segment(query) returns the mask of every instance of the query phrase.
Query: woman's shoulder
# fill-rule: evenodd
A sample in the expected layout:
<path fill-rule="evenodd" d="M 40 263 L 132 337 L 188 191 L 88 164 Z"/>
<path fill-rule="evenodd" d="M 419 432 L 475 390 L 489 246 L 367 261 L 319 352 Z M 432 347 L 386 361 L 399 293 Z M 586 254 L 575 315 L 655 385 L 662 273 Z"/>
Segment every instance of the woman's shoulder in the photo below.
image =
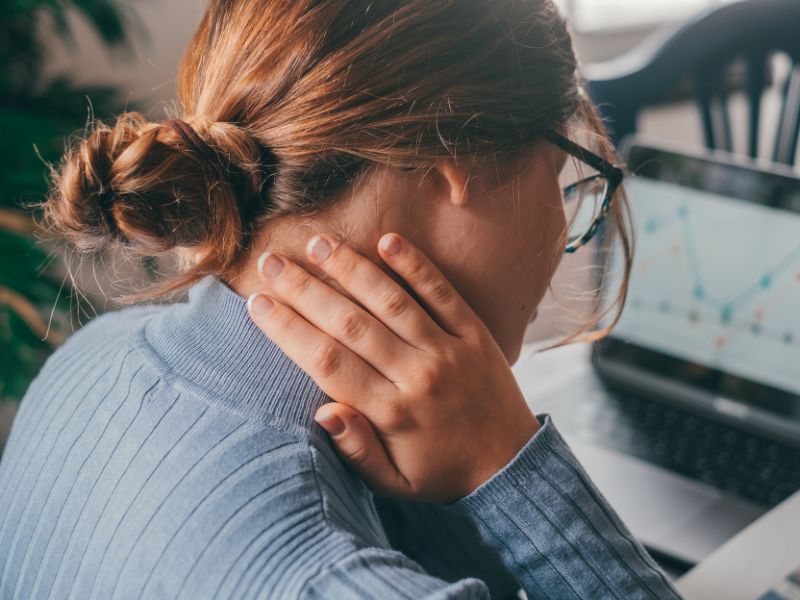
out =
<path fill-rule="evenodd" d="M 72 325 L 72 331 L 60 345 L 49 355 L 28 387 L 22 401 L 23 407 L 32 403 L 32 397 L 36 397 L 59 390 L 64 393 L 64 386 L 71 381 L 100 378 L 103 370 L 130 347 L 133 335 L 149 317 L 164 310 L 164 306 L 150 305 L 140 305 L 127 307 L 103 313 L 82 324 L 76 323 Z"/>
<path fill-rule="evenodd" d="M 65 344 L 77 345 L 90 339 L 103 338 L 109 339 L 113 338 L 119 341 L 124 340 L 141 327 L 146 320 L 169 309 L 170 304 L 145 304 L 143 305 L 135 305 L 119 308 L 102 313 L 88 321 L 77 329 L 70 335 Z"/>
<path fill-rule="evenodd" d="M 83 323 L 73 323 L 71 332 L 66 339 L 47 359 L 40 370 L 40 374 L 47 371 L 70 355 L 80 355 L 84 353 L 91 353 L 99 347 L 104 346 L 110 346 L 116 348 L 123 348 L 126 341 L 130 340 L 133 334 L 141 328 L 148 319 L 165 311 L 168 305 L 147 304 L 130 306 L 108 311 L 100 314 Z"/>

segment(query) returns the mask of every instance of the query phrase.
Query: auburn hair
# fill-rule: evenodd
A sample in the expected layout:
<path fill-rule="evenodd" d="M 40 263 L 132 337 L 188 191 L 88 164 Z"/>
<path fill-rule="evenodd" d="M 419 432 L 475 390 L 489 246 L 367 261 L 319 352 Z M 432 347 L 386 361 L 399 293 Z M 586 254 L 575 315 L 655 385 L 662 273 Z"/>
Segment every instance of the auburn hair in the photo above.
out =
<path fill-rule="evenodd" d="M 526 153 L 550 127 L 565 130 L 577 120 L 594 133 L 608 159 L 614 154 L 596 112 L 583 91 L 573 44 L 566 21 L 550 0 L 212 0 L 178 67 L 177 90 L 179 115 L 217 158 L 207 161 L 167 122 L 152 122 L 139 112 L 124 112 L 111 125 L 95 119 L 51 171 L 51 189 L 42 206 L 46 228 L 69 241 L 80 252 L 92 252 L 114 244 L 141 255 L 155 256 L 178 249 L 214 249 L 145 291 L 124 297 L 126 302 L 158 297 L 184 290 L 208 274 L 225 279 L 237 273 L 249 257 L 255 232 L 271 219 L 287 215 L 311 215 L 327 208 L 371 166 L 423 169 L 438 159 L 452 157 L 509 161 Z M 612 204 L 612 229 L 622 239 L 626 283 L 632 254 L 624 193 Z M 616 300 L 618 319 L 625 297 L 625 283 Z"/>

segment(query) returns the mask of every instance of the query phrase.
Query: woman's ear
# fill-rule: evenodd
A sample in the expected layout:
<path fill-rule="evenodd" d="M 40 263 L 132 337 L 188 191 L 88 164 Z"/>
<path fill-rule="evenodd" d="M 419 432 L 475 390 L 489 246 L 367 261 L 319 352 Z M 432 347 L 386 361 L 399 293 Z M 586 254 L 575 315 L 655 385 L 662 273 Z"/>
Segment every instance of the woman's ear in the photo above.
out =
<path fill-rule="evenodd" d="M 461 207 L 465 205 L 469 199 L 469 176 L 467 172 L 453 161 L 449 160 L 437 162 L 434 168 L 440 173 L 444 181 L 446 197 L 456 206 Z"/>

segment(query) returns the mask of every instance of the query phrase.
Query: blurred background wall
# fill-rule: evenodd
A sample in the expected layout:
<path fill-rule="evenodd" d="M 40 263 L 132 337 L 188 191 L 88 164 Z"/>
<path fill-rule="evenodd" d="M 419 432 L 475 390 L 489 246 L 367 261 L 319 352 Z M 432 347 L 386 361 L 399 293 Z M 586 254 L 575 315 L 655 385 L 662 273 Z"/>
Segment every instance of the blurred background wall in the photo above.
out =
<path fill-rule="evenodd" d="M 72 8 L 67 10 L 68 25 L 75 33 L 76 43 L 74 48 L 53 33 L 53 23 L 51 18 L 41 18 L 40 34 L 48 49 L 49 59 L 45 65 L 44 76 L 66 75 L 77 83 L 111 85 L 120 90 L 124 98 L 141 105 L 148 114 L 158 115 L 162 107 L 174 101 L 174 79 L 178 62 L 183 51 L 199 23 L 207 4 L 207 0 L 130 0 L 122 4 L 130 21 L 130 52 L 110 51 L 96 31 L 79 10 Z"/>

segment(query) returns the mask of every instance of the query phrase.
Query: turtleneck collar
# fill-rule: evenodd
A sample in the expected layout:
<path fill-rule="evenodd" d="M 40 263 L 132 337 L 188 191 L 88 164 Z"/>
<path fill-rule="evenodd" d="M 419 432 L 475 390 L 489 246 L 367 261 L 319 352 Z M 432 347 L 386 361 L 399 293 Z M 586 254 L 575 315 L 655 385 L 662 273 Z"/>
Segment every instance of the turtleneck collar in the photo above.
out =
<path fill-rule="evenodd" d="M 270 422 L 279 421 L 295 430 L 323 432 L 312 419 L 318 407 L 331 400 L 311 378 L 253 323 L 247 311 L 245 299 L 216 277 L 207 276 L 190 288 L 187 302 L 172 304 L 149 320 L 141 332 L 142 343 L 156 354 L 166 371 L 165 375 L 182 387 L 247 416 Z"/>

